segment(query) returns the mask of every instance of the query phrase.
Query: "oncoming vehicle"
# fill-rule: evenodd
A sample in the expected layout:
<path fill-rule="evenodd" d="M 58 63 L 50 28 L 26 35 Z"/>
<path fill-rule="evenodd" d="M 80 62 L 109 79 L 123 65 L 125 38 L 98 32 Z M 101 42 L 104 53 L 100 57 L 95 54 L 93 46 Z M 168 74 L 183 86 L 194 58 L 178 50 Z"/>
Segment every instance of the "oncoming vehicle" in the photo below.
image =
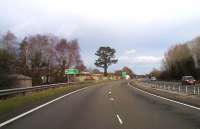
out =
<path fill-rule="evenodd" d="M 182 85 L 195 85 L 196 83 L 196 81 L 193 76 L 183 76 L 182 79 Z"/>

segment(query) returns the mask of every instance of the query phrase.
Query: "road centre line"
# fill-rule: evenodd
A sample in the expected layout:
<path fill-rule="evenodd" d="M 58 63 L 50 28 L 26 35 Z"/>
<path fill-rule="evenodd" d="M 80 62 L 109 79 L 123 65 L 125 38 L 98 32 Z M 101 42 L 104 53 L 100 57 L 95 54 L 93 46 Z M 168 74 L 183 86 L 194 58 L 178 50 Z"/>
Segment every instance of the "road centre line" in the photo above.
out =
<path fill-rule="evenodd" d="M 123 124 L 123 122 L 119 115 L 117 113 L 116 116 L 118 120 L 121 125 Z"/>
<path fill-rule="evenodd" d="M 112 98 L 109 98 L 110 101 L 114 101 L 114 98 L 110 97 Z"/>

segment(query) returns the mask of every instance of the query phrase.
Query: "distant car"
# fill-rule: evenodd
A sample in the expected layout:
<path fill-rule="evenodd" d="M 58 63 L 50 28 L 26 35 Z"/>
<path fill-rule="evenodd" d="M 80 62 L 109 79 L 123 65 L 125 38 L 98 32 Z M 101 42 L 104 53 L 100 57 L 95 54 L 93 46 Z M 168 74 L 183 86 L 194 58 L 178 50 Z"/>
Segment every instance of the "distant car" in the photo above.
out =
<path fill-rule="evenodd" d="M 152 81 L 156 81 L 158 79 L 155 77 L 151 77 L 150 80 Z"/>
<path fill-rule="evenodd" d="M 193 76 L 183 76 L 182 79 L 182 85 L 195 85 L 196 83 L 196 81 Z"/>

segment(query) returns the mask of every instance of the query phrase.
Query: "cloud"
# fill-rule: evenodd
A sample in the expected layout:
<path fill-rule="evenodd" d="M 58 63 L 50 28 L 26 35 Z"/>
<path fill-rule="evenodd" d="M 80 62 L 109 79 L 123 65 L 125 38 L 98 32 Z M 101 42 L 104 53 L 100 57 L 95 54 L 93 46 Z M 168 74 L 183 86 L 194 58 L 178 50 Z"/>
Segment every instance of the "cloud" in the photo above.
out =
<path fill-rule="evenodd" d="M 150 65 L 155 64 L 160 64 L 162 59 L 163 58 L 159 56 L 155 56 L 147 55 L 149 56 L 144 55 L 140 56 L 142 55 L 135 55 L 137 54 L 135 49 L 131 49 L 126 51 L 125 51 L 123 55 L 119 57 L 119 61 L 124 64 L 138 64 L 142 65 L 147 64 L 152 64 Z"/>
<path fill-rule="evenodd" d="M 136 53 L 136 50 L 134 49 L 130 49 L 132 50 L 128 50 L 124 53 L 127 55 L 132 55 Z"/>
<path fill-rule="evenodd" d="M 120 56 L 119 59 L 119 61 L 124 63 L 125 64 L 160 64 L 162 59 L 162 57 L 152 56 Z"/>
<path fill-rule="evenodd" d="M 137 56 L 139 57 L 135 57 L 133 60 L 133 63 L 142 64 L 160 64 L 160 63 L 162 59 L 162 57 L 150 56 Z"/>

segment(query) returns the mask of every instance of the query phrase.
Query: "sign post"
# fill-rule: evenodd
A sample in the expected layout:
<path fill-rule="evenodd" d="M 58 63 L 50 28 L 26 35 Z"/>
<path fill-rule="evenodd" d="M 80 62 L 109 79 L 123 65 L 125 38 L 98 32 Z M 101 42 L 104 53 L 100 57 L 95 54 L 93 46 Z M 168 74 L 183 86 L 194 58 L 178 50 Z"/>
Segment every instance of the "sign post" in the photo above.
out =
<path fill-rule="evenodd" d="M 65 69 L 65 74 L 67 75 L 68 81 L 68 85 L 70 83 L 69 80 L 69 75 L 74 75 L 74 79 L 75 77 L 75 75 L 79 74 L 79 70 L 77 69 Z"/>

